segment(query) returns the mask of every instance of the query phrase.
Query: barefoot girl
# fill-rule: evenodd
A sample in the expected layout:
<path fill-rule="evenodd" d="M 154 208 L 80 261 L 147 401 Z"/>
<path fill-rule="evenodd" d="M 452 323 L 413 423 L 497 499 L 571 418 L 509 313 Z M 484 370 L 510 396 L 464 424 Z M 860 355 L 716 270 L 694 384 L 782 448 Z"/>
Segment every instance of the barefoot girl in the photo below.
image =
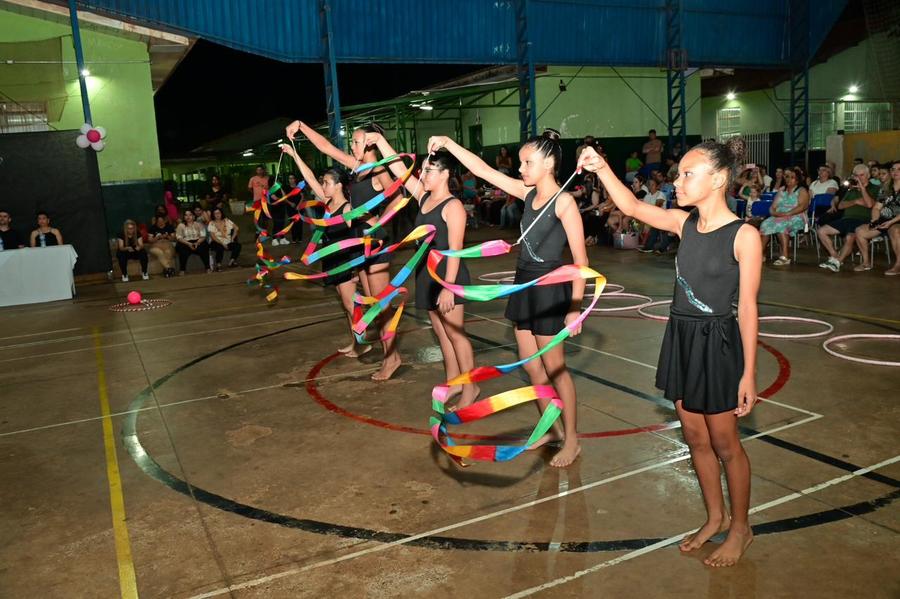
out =
<path fill-rule="evenodd" d="M 735 172 L 737 158 L 731 146 L 709 141 L 695 146 L 680 162 L 675 184 L 678 206 L 694 208 L 689 213 L 679 209 L 668 210 L 639 201 L 618 179 L 604 160 L 589 147 L 579 159 L 585 169 L 596 172 L 621 212 L 660 230 L 674 233 L 681 238 L 676 261 L 676 281 L 673 301 L 658 364 L 656 384 L 673 401 L 689 448 L 707 512 L 707 521 L 699 530 L 683 539 L 679 548 L 685 552 L 696 550 L 715 534 L 728 530 L 727 539 L 704 562 L 712 567 L 734 566 L 753 539 L 748 520 L 751 465 L 738 437 L 737 418 L 749 414 L 757 399 L 755 378 L 758 323 L 757 300 L 762 261 L 761 241 L 756 229 L 737 218 L 727 207 L 725 195 Z M 731 506 L 730 515 L 726 509 L 720 479 L 720 461 L 724 464 Z M 732 302 L 738 300 L 738 320 L 732 315 Z"/>
<path fill-rule="evenodd" d="M 519 150 L 521 180 L 503 174 L 490 167 L 478 157 L 446 137 L 431 137 L 428 146 L 430 153 L 445 147 L 477 177 L 485 180 L 510 195 L 524 200 L 526 207 L 519 227 L 525 232 L 559 189 L 555 174 L 561 158 L 559 133 L 547 129 L 542 135 L 531 138 Z M 515 334 L 520 358 L 531 356 L 551 341 L 554 335 L 579 316 L 585 285 L 584 279 L 577 279 L 571 284 L 533 286 L 510 296 L 505 315 L 515 324 Z M 561 193 L 523 240 L 517 264 L 515 283 L 524 283 L 550 272 L 563 264 L 563 249 L 568 241 L 575 265 L 584 266 L 588 265 L 581 219 L 576 203 L 569 193 Z M 541 360 L 532 360 L 524 366 L 533 385 L 553 385 L 563 403 L 563 430 L 559 431 L 558 423 L 554 430 L 556 438 L 563 441 L 562 449 L 551 459 L 551 466 L 564 467 L 572 463 L 580 453 L 576 429 L 576 396 L 574 384 L 565 366 L 564 348 L 562 343 L 541 356 Z M 549 402 L 543 400 L 540 405 L 543 410 Z M 579 326 L 572 334 L 580 334 Z"/>
<path fill-rule="evenodd" d="M 309 167 L 301 159 L 290 145 L 282 145 L 282 151 L 292 157 L 300 170 L 301 174 L 315 197 L 326 202 L 326 212 L 331 215 L 342 214 L 350 210 L 350 205 L 345 196 L 345 190 L 349 183 L 349 177 L 346 172 L 338 168 L 333 168 L 325 171 L 321 185 Z M 371 346 L 357 345 L 352 329 L 353 298 L 356 291 L 356 283 L 352 269 L 324 278 L 325 285 L 335 287 L 343 307 L 347 313 L 351 339 L 350 344 L 337 350 L 349 357 L 357 357 L 369 351 Z M 321 248 L 338 241 L 356 236 L 351 224 L 335 224 L 327 229 L 322 239 Z M 323 271 L 334 268 L 353 258 L 346 252 L 339 252 L 322 258 L 321 262 Z"/>
<path fill-rule="evenodd" d="M 377 161 L 378 157 L 373 146 L 365 146 L 365 133 L 383 133 L 382 129 L 374 123 L 353 132 L 351 142 L 351 155 L 337 148 L 323 136 L 301 121 L 295 121 L 286 128 L 287 138 L 292 139 L 299 130 L 320 151 L 347 168 L 352 170 L 363 164 Z M 392 180 L 386 169 L 379 167 L 358 175 L 349 190 L 351 207 L 355 208 L 369 201 L 391 185 Z M 390 279 L 389 267 L 390 255 L 386 254 L 365 263 L 365 267 L 359 273 L 364 292 L 368 296 L 376 296 L 386 288 Z M 371 378 L 378 381 L 388 380 L 400 366 L 401 362 L 396 346 L 397 335 L 393 335 L 387 340 L 382 342 L 384 354 L 381 367 Z M 375 236 L 387 244 L 386 233 L 382 227 Z M 366 220 L 367 225 L 373 225 L 377 220 L 376 215 L 370 215 Z M 357 227 L 354 236 L 360 236 L 364 227 Z M 381 318 L 386 327 L 389 318 Z"/>

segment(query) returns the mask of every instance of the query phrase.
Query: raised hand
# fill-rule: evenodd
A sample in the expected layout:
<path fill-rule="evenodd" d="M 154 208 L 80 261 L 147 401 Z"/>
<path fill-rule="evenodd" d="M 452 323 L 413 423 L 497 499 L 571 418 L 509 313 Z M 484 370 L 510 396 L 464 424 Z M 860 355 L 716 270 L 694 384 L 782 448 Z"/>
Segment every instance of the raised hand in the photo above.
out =
<path fill-rule="evenodd" d="M 286 127 L 285 130 L 286 135 L 290 140 L 294 140 L 296 134 L 300 129 L 302 125 L 302 122 L 298 120 L 295 120 Z"/>
<path fill-rule="evenodd" d="M 450 140 L 447 136 L 433 136 L 429 138 L 427 146 L 429 155 L 443 148 L 448 144 Z"/>
<path fill-rule="evenodd" d="M 606 160 L 596 152 L 594 148 L 589 146 L 584 149 L 580 154 L 577 166 L 578 169 L 584 169 L 590 172 L 597 172 L 607 166 Z"/>

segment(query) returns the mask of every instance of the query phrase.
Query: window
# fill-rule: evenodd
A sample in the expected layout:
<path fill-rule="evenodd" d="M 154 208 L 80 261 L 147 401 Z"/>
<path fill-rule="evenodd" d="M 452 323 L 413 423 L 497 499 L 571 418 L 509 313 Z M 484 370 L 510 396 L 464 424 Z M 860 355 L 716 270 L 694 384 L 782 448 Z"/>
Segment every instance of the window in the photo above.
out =
<path fill-rule="evenodd" d="M 813 103 L 811 102 L 809 106 L 809 149 L 825 149 L 827 137 L 836 133 L 835 120 L 835 104 L 832 102 L 823 102 Z"/>
<path fill-rule="evenodd" d="M 737 108 L 725 108 L 717 110 L 717 136 L 720 141 L 730 137 L 740 135 L 741 123 L 741 110 L 738 106 Z"/>
<path fill-rule="evenodd" d="M 16 103 L 2 102 L 0 106 L 0 133 L 40 132 L 49 130 L 46 102 L 32 102 Z"/>
<path fill-rule="evenodd" d="M 848 133 L 871 132 L 890 130 L 892 125 L 891 102 L 846 102 L 843 104 L 844 130 Z"/>

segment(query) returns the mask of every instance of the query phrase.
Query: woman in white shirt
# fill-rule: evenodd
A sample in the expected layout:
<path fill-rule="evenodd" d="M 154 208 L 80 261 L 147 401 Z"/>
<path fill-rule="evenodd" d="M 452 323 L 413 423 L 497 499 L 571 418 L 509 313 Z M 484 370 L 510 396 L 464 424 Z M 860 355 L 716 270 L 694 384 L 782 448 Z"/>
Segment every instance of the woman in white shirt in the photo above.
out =
<path fill-rule="evenodd" d="M 179 258 L 180 276 L 184 276 L 188 259 L 192 255 L 198 255 L 205 265 L 209 257 L 209 245 L 206 240 L 207 232 L 205 225 L 196 221 L 192 210 L 186 209 L 183 214 L 183 222 L 179 224 L 176 230 L 176 249 Z M 210 272 L 208 267 L 205 272 Z"/>
<path fill-rule="evenodd" d="M 215 256 L 214 269 L 221 272 L 221 266 L 226 248 L 230 252 L 229 268 L 238 266 L 237 259 L 241 250 L 241 244 L 237 241 L 239 228 L 233 221 L 225 217 L 221 207 L 217 206 L 211 210 L 211 220 L 207 229 L 210 241 L 210 247 Z"/>

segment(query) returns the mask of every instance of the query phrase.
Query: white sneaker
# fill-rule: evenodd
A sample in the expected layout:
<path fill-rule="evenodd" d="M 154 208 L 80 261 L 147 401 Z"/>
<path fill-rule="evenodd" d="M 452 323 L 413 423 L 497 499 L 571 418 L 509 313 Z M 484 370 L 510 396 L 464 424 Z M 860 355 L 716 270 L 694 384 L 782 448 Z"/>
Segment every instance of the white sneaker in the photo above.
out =
<path fill-rule="evenodd" d="M 824 268 L 836 273 L 840 271 L 841 267 L 841 262 L 834 258 L 830 258 L 825 264 Z"/>
<path fill-rule="evenodd" d="M 773 262 L 773 265 L 778 266 L 783 266 L 790 265 L 792 260 L 784 256 L 781 256 Z"/>
<path fill-rule="evenodd" d="M 129 278 L 128 275 L 124 275 L 123 273 L 122 278 L 122 282 L 129 282 Z"/>
<path fill-rule="evenodd" d="M 150 278 L 148 273 L 142 273 L 142 279 L 145 280 L 149 280 L 149 278 Z"/>

